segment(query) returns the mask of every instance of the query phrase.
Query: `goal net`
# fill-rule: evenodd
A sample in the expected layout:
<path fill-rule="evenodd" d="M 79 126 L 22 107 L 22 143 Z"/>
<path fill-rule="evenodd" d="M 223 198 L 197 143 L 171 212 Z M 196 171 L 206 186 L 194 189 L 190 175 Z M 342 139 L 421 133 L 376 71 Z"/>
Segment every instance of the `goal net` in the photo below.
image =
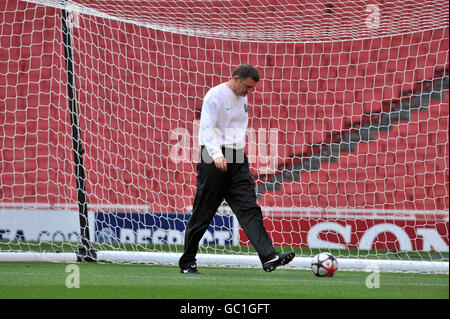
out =
<path fill-rule="evenodd" d="M 188 0 L 150 1 L 78 0 L 8 0 L 0 3 L 0 260 L 83 260 L 83 251 L 95 261 L 176 264 L 182 252 L 185 226 L 190 216 L 196 188 L 197 137 L 203 97 L 210 88 L 228 80 L 236 65 L 247 63 L 257 66 L 261 77 L 255 92 L 249 95 L 249 125 L 246 148 L 265 225 L 278 251 L 296 250 L 297 256 L 290 267 L 308 268 L 312 256 L 325 250 L 337 256 L 341 268 L 362 270 L 373 263 L 388 271 L 429 271 L 448 272 L 449 231 L 449 44 L 448 1 L 409 1 Z M 257 255 L 225 201 L 201 241 L 198 262 L 207 265 L 260 266 Z"/>

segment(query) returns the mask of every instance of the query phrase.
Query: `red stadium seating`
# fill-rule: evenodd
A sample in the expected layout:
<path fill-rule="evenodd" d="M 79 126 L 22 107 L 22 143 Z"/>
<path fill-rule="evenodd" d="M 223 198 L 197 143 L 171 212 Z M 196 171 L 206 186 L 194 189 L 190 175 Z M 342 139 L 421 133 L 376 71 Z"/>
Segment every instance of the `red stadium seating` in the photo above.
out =
<path fill-rule="evenodd" d="M 312 152 L 313 146 L 329 142 L 333 134 L 354 128 L 371 119 L 366 114 L 378 114 L 385 106 L 383 102 L 402 99 L 423 86 L 422 82 L 434 79 L 437 71 L 448 70 L 448 28 L 384 37 L 337 41 L 333 43 L 259 43 L 206 39 L 153 30 L 112 21 L 104 25 L 102 18 L 93 18 L 90 24 L 75 32 L 74 41 L 79 105 L 89 203 L 154 205 L 155 210 L 182 210 L 191 205 L 195 189 L 195 164 L 170 161 L 170 130 L 183 127 L 192 135 L 204 94 L 211 87 L 228 78 L 224 65 L 235 65 L 251 60 L 260 67 L 262 80 L 254 94 L 250 96 L 249 125 L 255 130 L 278 128 L 277 165 L 282 166 Z M 0 52 L 0 100 L 6 112 L 0 112 L 1 181 L 2 201 L 75 203 L 76 195 L 70 122 L 67 101 L 66 77 L 60 33 L 60 21 L 54 18 L 56 8 L 37 7 L 32 17 L 17 16 L 11 9 L 0 15 L 5 22 L 0 40 L 10 43 L 10 50 Z M 449 101 L 447 92 L 445 101 L 432 103 L 428 109 L 412 113 L 411 121 L 395 123 L 391 132 L 380 132 L 375 141 L 359 143 L 355 152 L 341 153 L 336 163 L 322 164 L 318 172 L 302 172 L 300 181 L 284 182 L 280 191 L 262 194 L 261 204 L 269 206 L 296 206 L 422 209 L 448 209 L 448 137 Z M 213 25 L 221 12 L 205 6 L 203 14 L 209 14 Z M 385 3 L 384 20 L 395 17 L 389 3 Z M 263 165 L 251 163 L 252 171 L 256 176 Z M 180 11 L 187 4 L 178 0 Z M 153 10 L 142 5 L 142 10 Z"/>

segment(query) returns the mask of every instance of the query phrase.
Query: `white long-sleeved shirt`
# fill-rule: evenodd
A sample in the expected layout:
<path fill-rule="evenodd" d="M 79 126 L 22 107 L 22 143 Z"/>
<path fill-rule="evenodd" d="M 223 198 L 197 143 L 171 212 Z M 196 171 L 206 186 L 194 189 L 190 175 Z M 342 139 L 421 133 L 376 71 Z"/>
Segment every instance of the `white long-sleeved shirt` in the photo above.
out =
<path fill-rule="evenodd" d="M 203 102 L 200 121 L 199 136 L 199 145 L 205 147 L 210 155 L 214 160 L 223 155 L 221 148 L 223 146 L 236 149 L 243 149 L 245 146 L 246 132 L 248 124 L 248 101 L 247 96 L 237 96 L 225 82 L 210 89 L 205 96 Z"/>

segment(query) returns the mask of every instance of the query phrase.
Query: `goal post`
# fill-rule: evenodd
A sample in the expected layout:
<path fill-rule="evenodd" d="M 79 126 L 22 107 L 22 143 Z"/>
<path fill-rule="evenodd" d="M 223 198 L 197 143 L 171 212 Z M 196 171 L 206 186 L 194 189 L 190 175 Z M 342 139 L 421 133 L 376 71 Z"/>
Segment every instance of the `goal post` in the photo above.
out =
<path fill-rule="evenodd" d="M 296 256 L 289 268 L 309 268 L 312 257 L 318 252 L 331 251 L 339 261 L 340 269 L 365 271 L 375 264 L 382 271 L 436 272 L 448 273 L 449 227 L 449 145 L 448 134 L 449 108 L 449 5 L 447 1 L 359 1 L 260 1 L 256 3 L 240 0 L 195 1 L 177 0 L 164 1 L 8 0 L 0 5 L 0 124 L 0 261 L 87 261 L 176 265 L 183 250 L 184 228 L 190 216 L 196 188 L 196 163 L 198 156 L 198 129 L 203 97 L 210 88 L 227 80 L 237 64 L 252 63 L 260 72 L 261 80 L 249 99 L 249 125 L 246 149 L 266 227 L 278 251 L 296 250 Z M 228 205 L 224 201 L 202 239 L 198 257 L 199 264 L 217 266 L 260 267 L 259 259 Z"/>

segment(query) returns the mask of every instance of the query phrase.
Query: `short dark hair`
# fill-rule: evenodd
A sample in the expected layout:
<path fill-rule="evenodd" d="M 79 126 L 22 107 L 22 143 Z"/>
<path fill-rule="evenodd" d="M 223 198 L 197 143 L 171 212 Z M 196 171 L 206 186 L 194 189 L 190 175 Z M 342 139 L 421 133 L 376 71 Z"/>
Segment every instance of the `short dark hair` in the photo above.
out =
<path fill-rule="evenodd" d="M 237 75 L 238 77 L 239 75 L 240 80 L 243 81 L 249 77 L 251 77 L 257 83 L 260 79 L 258 71 L 255 67 L 249 64 L 242 64 L 237 66 L 233 73 L 233 77 Z"/>

